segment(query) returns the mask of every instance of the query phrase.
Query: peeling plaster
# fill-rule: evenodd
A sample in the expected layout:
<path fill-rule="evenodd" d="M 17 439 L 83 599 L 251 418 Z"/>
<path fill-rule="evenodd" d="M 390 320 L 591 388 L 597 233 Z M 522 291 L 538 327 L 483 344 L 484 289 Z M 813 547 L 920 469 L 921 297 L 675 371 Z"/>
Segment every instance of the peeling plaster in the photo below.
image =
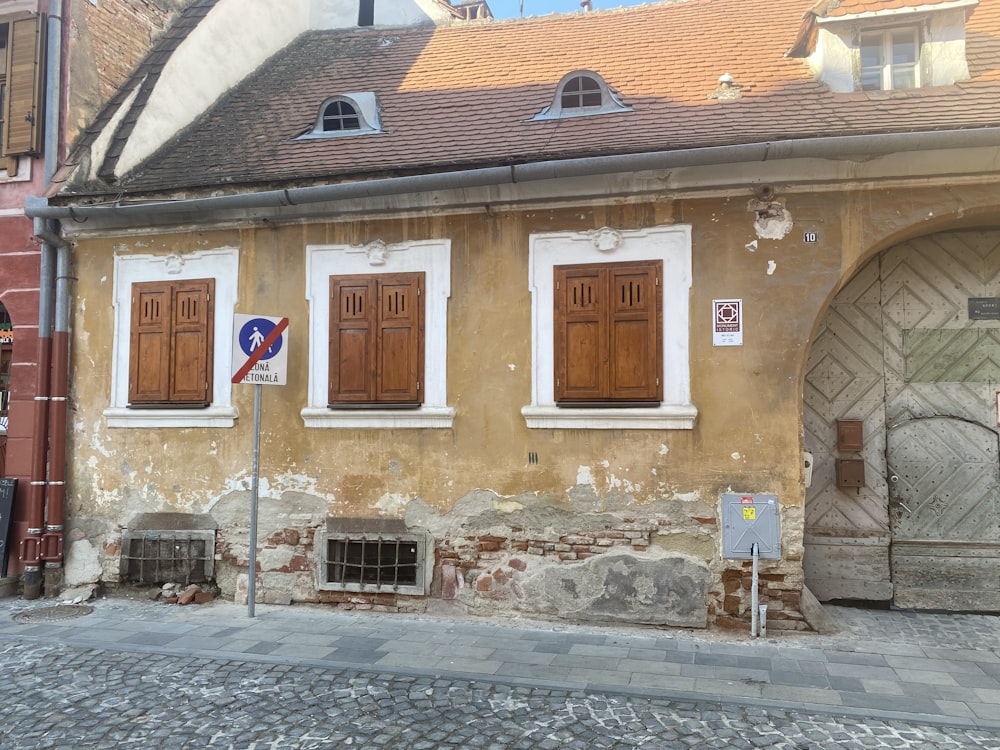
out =
<path fill-rule="evenodd" d="M 758 240 L 754 240 L 744 246 L 749 252 L 755 252 L 758 248 Z"/>
<path fill-rule="evenodd" d="M 773 275 L 776 269 L 777 265 L 774 260 L 769 260 L 767 266 L 767 270 L 766 272 L 768 276 Z"/>
<path fill-rule="evenodd" d="M 660 456 L 666 455 L 669 451 L 669 447 L 665 444 L 661 444 L 659 447 L 658 452 Z"/>
<path fill-rule="evenodd" d="M 578 466 L 576 482 L 577 485 L 588 485 L 595 486 L 595 482 L 589 466 Z"/>
<path fill-rule="evenodd" d="M 786 208 L 778 201 L 763 201 L 756 199 L 751 199 L 748 203 L 747 210 L 756 215 L 753 225 L 759 239 L 782 240 L 791 230 L 793 226 L 792 216 Z"/>
<path fill-rule="evenodd" d="M 731 458 L 736 461 L 739 461 L 741 458 L 741 454 L 738 452 L 734 452 L 731 454 Z"/>
<path fill-rule="evenodd" d="M 387 492 L 382 495 L 371 507 L 379 510 L 382 514 L 387 516 L 398 517 L 402 515 L 412 498 L 404 494 Z"/>

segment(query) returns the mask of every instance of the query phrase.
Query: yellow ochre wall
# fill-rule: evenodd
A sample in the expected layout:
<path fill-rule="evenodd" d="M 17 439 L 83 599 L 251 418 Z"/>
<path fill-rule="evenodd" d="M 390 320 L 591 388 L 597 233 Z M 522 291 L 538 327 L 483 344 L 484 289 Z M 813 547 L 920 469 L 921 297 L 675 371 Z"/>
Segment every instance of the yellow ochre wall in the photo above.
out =
<path fill-rule="evenodd" d="M 70 463 L 67 521 L 70 543 L 91 544 L 98 553 L 105 582 L 117 582 L 120 531 L 139 512 L 210 513 L 219 525 L 216 577 L 225 596 L 246 597 L 249 482 L 253 429 L 253 388 L 233 386 L 239 420 L 233 429 L 109 429 L 102 415 L 111 391 L 114 254 L 181 254 L 228 245 L 240 248 L 238 311 L 289 317 L 288 385 L 263 388 L 258 593 L 266 601 L 320 601 L 343 607 L 419 610 L 448 599 L 473 612 L 515 611 L 571 619 L 613 619 L 676 624 L 746 623 L 749 615 L 749 562 L 722 559 L 720 496 L 725 492 L 776 494 L 781 508 L 782 560 L 762 562 L 763 594 L 772 628 L 801 629 L 803 478 L 802 467 L 801 384 L 812 331 L 834 293 L 864 258 L 901 238 L 955 223 L 988 221 L 992 191 L 985 187 L 956 188 L 945 207 L 938 189 L 788 193 L 772 199 L 786 210 L 792 226 L 780 240 L 759 236 L 752 194 L 605 206 L 484 211 L 438 216 L 323 222 L 78 238 L 74 253 L 77 282 L 73 325 Z M 691 225 L 690 366 L 692 401 L 699 411 L 694 430 L 528 429 L 519 409 L 531 401 L 531 297 L 528 286 L 529 234 L 543 232 L 580 232 L 606 227 L 627 230 L 673 224 Z M 305 247 L 312 244 L 392 243 L 443 238 L 451 240 L 451 294 L 448 306 L 448 403 L 457 409 L 453 429 L 306 429 L 298 411 L 306 404 L 308 308 L 305 292 Z M 434 532 L 430 597 L 316 591 L 314 543 L 329 517 L 401 518 Z M 713 347 L 710 303 L 719 298 L 742 298 L 744 305 L 744 345 Z M 698 598 L 675 617 L 661 613 L 677 595 Z"/>

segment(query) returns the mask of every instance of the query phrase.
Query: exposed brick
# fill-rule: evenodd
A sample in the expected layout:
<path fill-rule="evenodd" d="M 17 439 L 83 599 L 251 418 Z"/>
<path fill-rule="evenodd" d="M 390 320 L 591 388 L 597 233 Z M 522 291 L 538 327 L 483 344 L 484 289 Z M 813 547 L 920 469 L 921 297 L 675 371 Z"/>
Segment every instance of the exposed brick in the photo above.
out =
<path fill-rule="evenodd" d="M 194 599 L 194 603 L 199 604 L 204 604 L 212 601 L 216 598 L 214 593 L 200 591 L 195 594 Z"/>
<path fill-rule="evenodd" d="M 191 585 L 182 592 L 177 599 L 177 604 L 184 605 L 190 604 L 194 600 L 196 593 L 200 592 L 200 587 L 196 585 Z"/>
<path fill-rule="evenodd" d="M 491 590 L 492 586 L 492 578 L 488 573 L 483 573 L 476 579 L 475 588 L 477 592 L 487 592 Z"/>
<path fill-rule="evenodd" d="M 494 571 L 492 575 L 493 579 L 499 583 L 505 582 L 508 578 L 507 574 L 503 570 L 498 568 Z"/>
<path fill-rule="evenodd" d="M 527 569 L 527 563 L 517 558 L 512 558 L 508 563 L 509 566 L 514 569 L 522 572 Z"/>
<path fill-rule="evenodd" d="M 559 552 L 559 558 L 564 561 L 570 561 L 579 559 L 577 553 L 573 552 Z"/>
<path fill-rule="evenodd" d="M 729 614 L 739 614 L 741 602 L 742 602 L 741 598 L 737 596 L 725 596 L 723 603 L 723 611 Z"/>
<path fill-rule="evenodd" d="M 477 548 L 479 552 L 494 551 L 500 551 L 500 543 L 493 541 L 482 541 L 478 543 Z"/>
<path fill-rule="evenodd" d="M 266 544 L 273 547 L 285 544 L 285 539 L 284 535 L 281 531 L 277 531 L 268 537 Z"/>
<path fill-rule="evenodd" d="M 712 517 L 700 517 L 692 516 L 691 519 L 698 523 L 705 525 L 713 525 L 717 524 L 716 518 Z"/>
<path fill-rule="evenodd" d="M 499 545 L 506 543 L 508 537 L 504 537 L 492 535 L 484 535 L 478 537 L 477 540 L 482 543 L 495 543 Z"/>
<path fill-rule="evenodd" d="M 645 552 L 648 550 L 648 546 L 646 545 L 633 544 L 632 547 L 633 551 L 640 552 Z"/>
<path fill-rule="evenodd" d="M 624 538 L 624 533 L 620 531 L 614 530 L 607 530 L 594 533 L 593 536 L 598 539 L 617 539 Z"/>
<path fill-rule="evenodd" d="M 572 535 L 569 535 L 560 537 L 560 542 L 574 546 L 581 545 L 591 546 L 594 542 L 594 538 L 590 536 Z"/>
<path fill-rule="evenodd" d="M 285 543 L 292 546 L 297 546 L 300 542 L 301 535 L 297 529 L 291 528 L 287 528 L 282 531 L 285 539 Z"/>

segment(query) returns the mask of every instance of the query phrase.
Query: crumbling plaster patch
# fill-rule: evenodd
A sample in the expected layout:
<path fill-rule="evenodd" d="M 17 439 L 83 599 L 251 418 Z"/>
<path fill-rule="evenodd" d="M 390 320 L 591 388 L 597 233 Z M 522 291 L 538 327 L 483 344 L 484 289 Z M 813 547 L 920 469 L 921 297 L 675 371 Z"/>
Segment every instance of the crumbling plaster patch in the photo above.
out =
<path fill-rule="evenodd" d="M 753 225 L 759 239 L 781 240 L 791 231 L 793 225 L 792 216 L 782 203 L 775 201 L 765 201 L 754 198 L 749 200 L 747 210 L 756 215 Z"/>

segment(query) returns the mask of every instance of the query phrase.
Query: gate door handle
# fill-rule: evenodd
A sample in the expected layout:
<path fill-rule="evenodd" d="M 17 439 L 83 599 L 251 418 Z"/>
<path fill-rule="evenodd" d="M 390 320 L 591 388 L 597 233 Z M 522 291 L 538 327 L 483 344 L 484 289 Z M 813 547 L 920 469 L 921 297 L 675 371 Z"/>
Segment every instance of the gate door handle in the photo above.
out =
<path fill-rule="evenodd" d="M 908 513 L 912 513 L 912 512 L 906 504 L 901 501 L 897 501 L 898 505 L 905 509 Z"/>

